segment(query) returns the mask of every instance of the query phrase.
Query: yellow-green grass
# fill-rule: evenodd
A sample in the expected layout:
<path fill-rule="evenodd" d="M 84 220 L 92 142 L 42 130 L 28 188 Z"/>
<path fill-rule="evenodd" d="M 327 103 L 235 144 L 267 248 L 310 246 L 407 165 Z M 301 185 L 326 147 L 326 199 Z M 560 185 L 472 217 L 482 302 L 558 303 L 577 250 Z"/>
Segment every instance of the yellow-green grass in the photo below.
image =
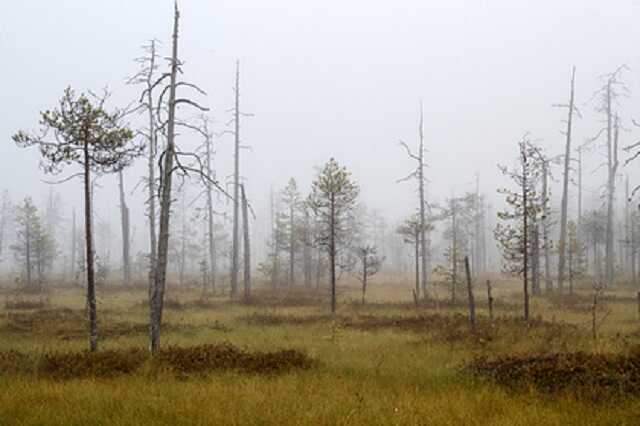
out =
<path fill-rule="evenodd" d="M 533 390 L 506 390 L 462 373 L 459 368 L 476 354 L 573 350 L 600 351 L 624 351 L 640 342 L 637 306 L 632 302 L 633 292 L 625 288 L 607 293 L 628 299 L 609 302 L 598 313 L 600 319 L 608 312 L 595 343 L 591 337 L 591 313 L 585 309 L 561 310 L 545 298 L 533 298 L 532 315 L 546 320 L 574 324 L 578 328 L 528 329 L 519 325 L 501 326 L 495 340 L 481 343 L 466 340 L 444 339 L 436 333 L 409 331 L 391 327 L 361 330 L 325 320 L 298 325 L 285 324 L 276 326 L 254 324 L 245 319 L 252 314 L 287 315 L 295 317 L 328 315 L 328 304 L 292 307 L 242 305 L 221 297 L 210 300 L 210 306 L 166 310 L 164 321 L 177 327 L 163 334 L 162 345 L 194 345 L 226 341 L 247 349 L 270 350 L 281 348 L 303 349 L 319 363 L 312 369 L 271 376 L 224 372 L 184 379 L 168 374 L 153 375 L 144 373 L 109 379 L 78 379 L 58 382 L 26 374 L 0 374 L 0 424 L 118 425 L 157 424 L 340 424 L 547 425 L 638 424 L 640 417 L 640 397 L 597 402 L 579 399 L 570 393 L 545 395 Z M 371 315 L 378 317 L 409 317 L 437 311 L 443 315 L 466 312 L 463 307 L 448 309 L 443 302 L 439 307 L 413 309 L 409 283 L 372 284 L 366 307 L 358 306 L 359 294 L 357 286 L 341 288 L 338 318 Z M 0 350 L 14 349 L 30 353 L 77 350 L 86 348 L 87 340 L 75 337 L 64 340 L 41 329 L 30 332 L 11 332 L 6 328 L 9 313 L 1 301 L 0 306 Z M 104 291 L 98 292 L 101 323 L 139 324 L 147 322 L 146 291 Z M 521 316 L 519 287 L 514 281 L 495 284 L 496 316 Z M 82 290 L 64 290 L 50 296 L 51 308 L 84 309 Z M 147 347 L 147 335 L 139 333 L 101 340 L 101 348 Z M 199 298 L 199 290 L 171 289 L 169 297 L 186 304 Z M 479 315 L 486 316 L 484 285 L 476 288 Z M 590 292 L 586 288 L 580 292 L 587 302 Z M 439 288 L 438 297 L 445 298 L 447 289 Z"/>

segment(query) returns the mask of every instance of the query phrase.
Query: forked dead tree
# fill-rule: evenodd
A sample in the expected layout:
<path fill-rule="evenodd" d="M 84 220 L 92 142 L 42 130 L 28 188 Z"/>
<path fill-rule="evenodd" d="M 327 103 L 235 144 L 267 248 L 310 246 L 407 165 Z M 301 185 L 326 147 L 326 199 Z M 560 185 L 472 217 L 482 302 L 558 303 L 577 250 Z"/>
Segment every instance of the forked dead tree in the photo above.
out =
<path fill-rule="evenodd" d="M 124 180 L 122 170 L 118 171 L 118 180 L 120 204 L 121 216 L 122 247 L 123 271 L 123 285 L 126 286 L 130 285 L 131 276 L 130 247 L 130 241 L 131 237 L 130 230 L 130 220 L 129 209 L 126 203 L 126 200 L 124 186 Z"/>
<path fill-rule="evenodd" d="M 424 145 L 424 123 L 422 101 L 420 104 L 420 114 L 418 130 L 419 135 L 417 153 L 414 153 L 404 141 L 399 142 L 405 149 L 409 158 L 416 162 L 416 169 L 408 175 L 398 181 L 405 181 L 411 179 L 417 179 L 418 183 L 419 204 L 420 234 L 420 247 L 422 255 L 421 260 L 421 279 L 422 295 L 425 299 L 427 296 L 428 263 L 427 258 L 428 251 L 427 246 L 427 229 L 425 186 L 426 184 L 424 170 L 426 166 L 424 159 L 425 150 Z"/>

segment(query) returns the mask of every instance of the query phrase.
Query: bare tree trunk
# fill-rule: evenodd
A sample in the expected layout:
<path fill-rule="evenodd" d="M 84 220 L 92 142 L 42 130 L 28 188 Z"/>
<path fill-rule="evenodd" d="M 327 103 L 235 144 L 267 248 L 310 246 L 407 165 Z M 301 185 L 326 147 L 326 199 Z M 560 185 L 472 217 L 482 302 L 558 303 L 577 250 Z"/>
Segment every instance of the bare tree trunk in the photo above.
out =
<path fill-rule="evenodd" d="M 231 297 L 237 296 L 238 288 L 239 239 L 239 181 L 240 177 L 239 166 L 240 162 L 239 158 L 240 154 L 240 137 L 239 133 L 240 129 L 240 113 L 239 109 L 240 91 L 239 83 L 240 75 L 240 68 L 239 61 L 236 61 L 236 68 L 235 95 L 234 120 L 235 129 L 234 132 L 234 186 L 233 209 L 234 207 L 232 245 L 231 272 Z"/>
<path fill-rule="evenodd" d="M 85 215 L 86 262 L 87 275 L 87 302 L 89 322 L 90 346 L 90 351 L 95 352 L 98 346 L 98 338 L 97 315 L 95 287 L 94 264 L 92 232 L 92 212 L 91 189 L 90 162 L 88 140 L 88 130 L 85 128 L 84 155 L 84 193 Z"/>
<path fill-rule="evenodd" d="M 574 107 L 575 79 L 575 65 L 572 69 L 570 95 L 568 110 L 566 137 L 564 164 L 563 189 L 561 207 L 561 219 L 560 228 L 559 251 L 558 274 L 558 290 L 562 293 L 563 287 L 566 249 L 567 227 L 569 174 L 571 155 L 571 145 L 572 127 Z"/>
<path fill-rule="evenodd" d="M 248 301 L 251 296 L 251 268 L 250 245 L 249 223 L 248 212 L 248 205 L 244 185 L 241 185 L 242 208 L 243 222 L 244 248 L 244 298 Z"/>
<path fill-rule="evenodd" d="M 545 160 L 543 164 L 543 198 L 544 196 L 543 205 L 543 211 L 541 220 L 542 224 L 543 239 L 544 261 L 545 265 L 544 269 L 545 291 L 549 293 L 553 292 L 553 283 L 551 277 L 551 266 L 549 232 L 549 214 L 550 214 L 548 206 L 549 203 L 548 198 L 548 161 Z"/>
<path fill-rule="evenodd" d="M 607 161 L 608 171 L 607 194 L 607 212 L 606 233 L 605 256 L 605 279 L 608 286 L 612 286 L 614 278 L 614 210 L 615 180 L 618 164 L 617 152 L 618 138 L 618 118 L 613 116 L 612 107 L 611 90 L 611 80 L 607 83 L 606 101 L 607 123 Z M 612 125 L 614 128 L 612 132 Z"/>
<path fill-rule="evenodd" d="M 415 293 L 416 300 L 419 300 L 420 288 L 420 248 L 419 250 L 420 244 L 419 231 L 415 236 L 415 290 L 414 295 Z"/>
<path fill-rule="evenodd" d="M 469 316 L 470 325 L 472 330 L 475 330 L 476 324 L 475 305 L 475 301 L 472 287 L 471 274 L 468 255 L 464 259 L 465 266 L 467 285 L 468 298 Z"/>
<path fill-rule="evenodd" d="M 425 188 L 424 171 L 424 138 L 423 107 L 421 101 L 420 108 L 419 139 L 419 185 L 420 207 L 420 242 L 422 253 L 422 287 L 423 297 L 427 299 L 427 258 L 428 254 L 426 236 Z"/>
<path fill-rule="evenodd" d="M 181 221 L 180 244 L 180 248 L 179 275 L 179 282 L 180 286 L 184 286 L 185 282 L 186 256 L 186 240 L 187 236 L 186 211 L 186 188 L 183 186 L 180 190 L 180 203 L 181 213 L 180 217 Z"/>
<path fill-rule="evenodd" d="M 216 288 L 216 281 L 217 265 L 214 229 L 213 212 L 213 205 L 212 184 L 208 179 L 206 182 L 207 210 L 208 239 L 209 263 L 209 271 L 212 294 L 215 294 Z M 212 164 L 211 139 L 207 134 L 206 142 L 206 170 L 207 176 L 211 179 L 213 175 Z"/>
<path fill-rule="evenodd" d="M 304 235 L 303 258 L 304 266 L 305 286 L 308 290 L 311 286 L 312 275 L 311 266 L 310 227 L 310 223 L 309 212 L 305 207 L 304 213 L 305 217 L 304 222 Z"/>
<path fill-rule="evenodd" d="M 150 303 L 150 351 L 155 354 L 160 344 L 160 328 L 161 328 L 168 256 L 168 248 L 170 228 L 170 212 L 172 193 L 172 172 L 174 167 L 175 147 L 175 117 L 176 95 L 176 83 L 178 68 L 178 34 L 179 12 L 175 4 L 173 39 L 169 96 L 167 132 L 167 144 L 164 156 L 164 163 L 161 187 L 160 212 L 160 228 L 158 246 L 158 253 L 155 282 Z"/>
<path fill-rule="evenodd" d="M 531 262 L 532 268 L 532 291 L 533 295 L 540 295 L 540 250 L 539 225 L 536 218 L 535 222 L 531 224 L 532 238 L 531 237 L 532 245 L 532 257 Z"/>
<path fill-rule="evenodd" d="M 294 208 L 293 203 L 290 206 L 289 218 L 290 222 L 289 247 L 289 284 L 290 288 L 294 285 L 295 263 L 295 233 Z"/>
<path fill-rule="evenodd" d="M 71 263 L 71 274 L 72 280 L 75 284 L 76 278 L 76 252 L 77 248 L 76 246 L 77 242 L 76 229 L 76 221 L 75 206 L 72 210 L 72 224 L 71 247 L 70 259 Z"/>
<path fill-rule="evenodd" d="M 119 193 L 120 198 L 121 220 L 122 240 L 123 272 L 123 285 L 127 287 L 130 283 L 131 266 L 130 265 L 130 225 L 129 210 L 126 203 L 122 170 L 118 171 Z"/>
<path fill-rule="evenodd" d="M 365 305 L 365 301 L 367 286 L 367 273 L 368 275 L 367 266 L 367 254 L 365 253 L 362 260 L 363 268 L 362 290 L 362 303 L 363 307 Z"/>
<path fill-rule="evenodd" d="M 488 303 L 489 317 L 492 322 L 494 318 L 493 308 L 493 304 L 494 300 L 492 296 L 492 289 L 491 285 L 490 280 L 486 280 L 487 290 L 487 299 Z"/>
<path fill-rule="evenodd" d="M 522 186 L 522 196 L 524 209 L 523 214 L 523 246 L 522 250 L 523 256 L 523 284 L 524 306 L 524 320 L 528 322 L 529 320 L 529 300 L 528 277 L 529 263 L 529 241 L 528 194 L 528 167 L 527 163 L 528 159 L 526 153 L 526 148 L 522 146 L 522 163 L 523 171 L 522 175 L 523 179 Z"/>
<path fill-rule="evenodd" d="M 335 231 L 336 233 L 335 224 L 335 194 L 331 192 L 330 201 L 330 225 L 329 229 L 330 233 L 329 250 L 330 270 L 331 292 L 331 311 L 333 315 L 336 310 L 336 250 Z"/>
<path fill-rule="evenodd" d="M 26 216 L 25 227 L 25 252 L 26 272 L 26 276 L 27 288 L 31 289 L 32 285 L 32 257 L 31 250 L 32 252 L 31 242 L 32 238 L 31 233 L 31 222 L 30 217 Z"/>
<path fill-rule="evenodd" d="M 457 230 L 457 210 L 456 212 L 457 207 L 455 199 L 452 198 L 452 251 L 451 255 L 452 261 L 452 303 L 456 303 L 457 272 L 458 264 Z"/>
<path fill-rule="evenodd" d="M 150 241 L 149 250 L 149 297 L 151 298 L 156 281 L 157 242 L 156 227 L 156 178 L 155 173 L 157 149 L 157 138 L 153 107 L 153 96 L 152 91 L 154 82 L 153 79 L 153 71 L 155 68 L 156 52 L 155 47 L 155 40 L 151 40 L 151 47 L 150 66 L 146 81 L 147 90 L 146 95 L 147 108 L 149 123 L 149 145 L 148 168 L 148 196 L 149 210 L 148 214 L 149 222 L 149 237 Z"/>

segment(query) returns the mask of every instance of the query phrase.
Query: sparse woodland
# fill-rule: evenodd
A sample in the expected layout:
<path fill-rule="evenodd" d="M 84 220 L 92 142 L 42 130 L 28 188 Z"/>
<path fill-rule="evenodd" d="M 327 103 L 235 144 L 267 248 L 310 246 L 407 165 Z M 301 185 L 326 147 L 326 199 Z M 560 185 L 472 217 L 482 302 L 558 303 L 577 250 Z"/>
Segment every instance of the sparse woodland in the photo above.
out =
<path fill-rule="evenodd" d="M 274 183 L 269 175 L 256 177 L 246 165 L 256 146 L 268 150 L 270 141 L 246 131 L 254 115 L 242 108 L 252 94 L 240 60 L 228 65 L 233 86 L 227 93 L 208 94 L 192 76 L 203 76 L 184 56 L 183 35 L 191 30 L 180 12 L 192 5 L 174 3 L 171 32 L 143 42 L 139 56 L 120 74 L 137 95 L 127 101 L 101 88 L 59 87 L 59 102 L 50 105 L 29 99 L 42 112 L 5 142 L 33 154 L 31 168 L 41 168 L 44 192 L 13 193 L 0 186 L 0 424 L 636 424 L 640 415 L 640 227 L 638 160 L 640 127 L 624 101 L 638 96 L 626 86 L 639 72 L 619 63 L 601 77 L 571 66 L 567 70 L 566 91 L 549 100 L 549 120 L 555 120 L 560 133 L 555 140 L 538 140 L 535 128 L 522 127 L 510 143 L 509 161 L 490 165 L 502 184 L 490 188 L 477 170 L 466 170 L 467 186 L 439 188 L 447 197 L 434 196 L 430 163 L 444 160 L 431 157 L 430 117 L 418 95 L 415 100 L 415 116 L 406 122 L 414 140 L 387 140 L 398 156 L 384 160 L 403 164 L 407 174 L 396 176 L 380 168 L 379 175 L 412 194 L 390 200 L 404 211 L 396 218 L 370 202 L 371 183 L 359 177 L 359 161 L 334 154 L 301 176 Z M 94 201 L 99 193 L 112 193 L 118 204 L 109 210 Z M 256 195 L 256 179 L 270 183 L 271 193 Z M 599 130 L 585 138 L 575 136 L 595 127 Z M 219 155 L 224 143 L 234 156 Z"/>

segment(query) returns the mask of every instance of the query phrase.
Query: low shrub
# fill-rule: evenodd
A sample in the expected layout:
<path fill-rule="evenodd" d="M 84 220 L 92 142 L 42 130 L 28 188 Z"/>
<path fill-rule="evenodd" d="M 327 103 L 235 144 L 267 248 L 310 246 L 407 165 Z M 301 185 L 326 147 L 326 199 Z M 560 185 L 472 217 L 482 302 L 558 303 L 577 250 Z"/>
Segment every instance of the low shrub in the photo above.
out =
<path fill-rule="evenodd" d="M 629 354 L 603 354 L 580 352 L 573 353 L 527 354 L 518 356 L 506 355 L 493 358 L 479 357 L 467 364 L 464 369 L 476 376 L 488 379 L 493 382 L 511 388 L 525 387 L 529 386 L 544 392 L 555 392 L 568 390 L 580 394 L 590 394 L 598 399 L 606 395 L 616 394 L 621 395 L 640 394 L 640 352 Z"/>

